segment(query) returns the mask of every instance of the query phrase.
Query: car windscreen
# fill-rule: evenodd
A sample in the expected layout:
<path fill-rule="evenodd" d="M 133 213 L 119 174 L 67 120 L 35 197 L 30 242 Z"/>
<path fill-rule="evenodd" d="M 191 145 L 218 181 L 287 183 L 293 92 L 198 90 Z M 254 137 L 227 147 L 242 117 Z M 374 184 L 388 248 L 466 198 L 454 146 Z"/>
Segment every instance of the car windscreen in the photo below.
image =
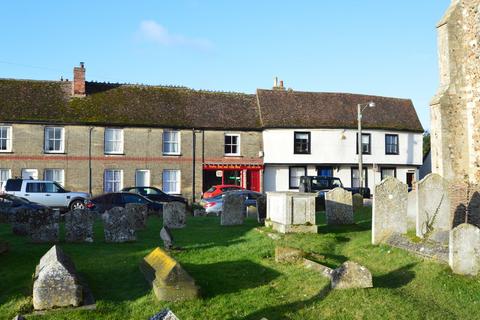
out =
<path fill-rule="evenodd" d="M 144 204 L 148 203 L 148 200 L 140 196 L 133 194 L 123 194 L 123 201 L 125 204 L 130 203 L 137 203 Z"/>
<path fill-rule="evenodd" d="M 343 187 L 342 183 L 341 183 L 340 179 L 336 178 L 334 178 L 330 180 L 331 184 L 331 188 L 342 187 Z"/>
<path fill-rule="evenodd" d="M 329 188 L 329 183 L 328 179 L 320 178 L 312 178 L 312 181 L 311 186 L 312 190 L 321 190 Z"/>

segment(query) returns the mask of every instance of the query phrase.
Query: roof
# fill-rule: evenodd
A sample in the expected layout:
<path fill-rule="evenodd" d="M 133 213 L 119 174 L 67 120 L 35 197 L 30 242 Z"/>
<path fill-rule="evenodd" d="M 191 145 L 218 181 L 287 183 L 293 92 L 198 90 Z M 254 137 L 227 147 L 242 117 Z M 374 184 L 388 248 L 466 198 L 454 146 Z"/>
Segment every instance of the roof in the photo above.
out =
<path fill-rule="evenodd" d="M 155 86 L 86 82 L 86 97 L 71 97 L 72 81 L 48 81 L 0 79 L 0 121 L 10 122 L 136 126 L 174 128 L 220 129 L 235 130 L 260 130 L 267 128 L 357 128 L 356 104 L 372 101 L 376 103 L 375 109 L 364 110 L 363 125 L 365 129 L 385 129 L 424 132 L 411 100 L 343 93 L 322 93 L 258 89 L 256 94 L 204 91 L 180 87 Z"/>

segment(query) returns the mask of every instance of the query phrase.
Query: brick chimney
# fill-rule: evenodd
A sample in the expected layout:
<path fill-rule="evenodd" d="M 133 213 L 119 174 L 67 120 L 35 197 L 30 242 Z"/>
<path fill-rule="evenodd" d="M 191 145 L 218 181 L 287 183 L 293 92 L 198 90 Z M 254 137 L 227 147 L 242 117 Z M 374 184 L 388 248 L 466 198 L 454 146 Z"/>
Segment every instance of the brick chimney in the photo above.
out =
<path fill-rule="evenodd" d="M 82 97 L 86 96 L 85 85 L 85 73 L 84 62 L 80 62 L 80 66 L 78 67 L 74 67 L 74 71 L 73 90 L 73 96 Z"/>

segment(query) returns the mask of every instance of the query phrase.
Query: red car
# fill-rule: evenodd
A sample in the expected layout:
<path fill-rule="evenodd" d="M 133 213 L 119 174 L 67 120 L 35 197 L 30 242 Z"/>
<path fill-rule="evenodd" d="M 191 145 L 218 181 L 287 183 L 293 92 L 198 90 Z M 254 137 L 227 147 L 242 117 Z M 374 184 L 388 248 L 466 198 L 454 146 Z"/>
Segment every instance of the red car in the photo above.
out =
<path fill-rule="evenodd" d="M 245 189 L 241 187 L 236 185 L 217 185 L 213 186 L 205 192 L 204 191 L 203 198 L 205 199 L 213 197 L 220 195 L 225 192 L 235 190 L 243 190 Z"/>

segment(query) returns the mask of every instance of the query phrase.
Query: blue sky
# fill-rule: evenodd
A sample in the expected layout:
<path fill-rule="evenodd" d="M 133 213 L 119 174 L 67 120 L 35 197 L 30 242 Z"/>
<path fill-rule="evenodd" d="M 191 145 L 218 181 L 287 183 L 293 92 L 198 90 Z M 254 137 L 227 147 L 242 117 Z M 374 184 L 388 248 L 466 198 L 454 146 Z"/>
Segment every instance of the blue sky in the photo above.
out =
<path fill-rule="evenodd" d="M 274 75 L 284 80 L 287 87 L 302 91 L 347 92 L 412 98 L 424 128 L 429 129 L 429 102 L 438 87 L 437 47 L 435 26 L 449 5 L 450 0 L 385 0 L 249 1 L 177 0 L 165 1 L 22 1 L 4 1 L 0 13 L 0 77 L 7 78 L 47 79 L 72 78 L 72 67 L 82 61 L 86 62 L 87 80 L 155 84 L 180 85 L 201 89 L 254 93 L 256 88 L 271 88 Z"/>

